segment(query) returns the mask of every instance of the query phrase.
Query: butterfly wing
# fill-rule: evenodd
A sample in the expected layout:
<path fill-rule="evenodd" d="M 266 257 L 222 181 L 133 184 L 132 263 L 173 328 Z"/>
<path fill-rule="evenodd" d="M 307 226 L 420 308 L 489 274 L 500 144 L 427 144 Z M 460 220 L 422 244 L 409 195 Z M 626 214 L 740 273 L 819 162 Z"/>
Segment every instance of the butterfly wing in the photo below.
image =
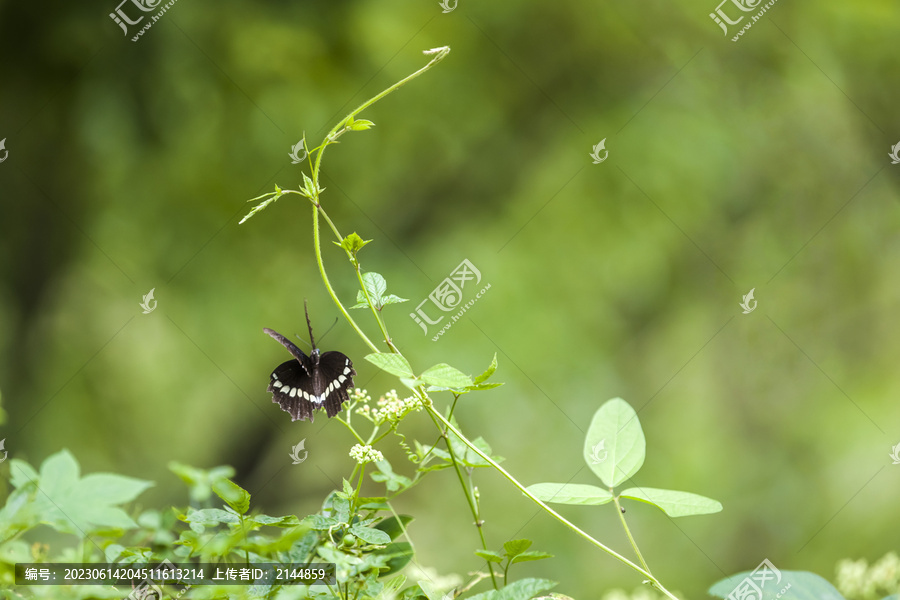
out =
<path fill-rule="evenodd" d="M 291 415 L 292 421 L 301 420 L 307 420 L 313 423 L 313 415 L 314 405 L 309 396 L 309 390 L 312 389 L 313 381 L 303 366 L 296 360 L 290 360 L 279 365 L 270 375 L 270 383 L 266 391 L 273 393 L 273 401 L 279 404 L 283 410 Z"/>
<path fill-rule="evenodd" d="M 343 403 L 349 401 L 349 389 L 353 387 L 353 377 L 356 373 L 349 358 L 341 352 L 331 351 L 323 353 L 313 375 L 315 392 L 318 398 L 317 407 L 324 405 L 327 414 L 329 418 L 333 417 L 341 411 Z"/>
<path fill-rule="evenodd" d="M 300 363 L 308 375 L 310 375 L 310 358 L 298 347 L 285 337 L 271 329 L 264 328 L 264 332 L 283 345 Z"/>

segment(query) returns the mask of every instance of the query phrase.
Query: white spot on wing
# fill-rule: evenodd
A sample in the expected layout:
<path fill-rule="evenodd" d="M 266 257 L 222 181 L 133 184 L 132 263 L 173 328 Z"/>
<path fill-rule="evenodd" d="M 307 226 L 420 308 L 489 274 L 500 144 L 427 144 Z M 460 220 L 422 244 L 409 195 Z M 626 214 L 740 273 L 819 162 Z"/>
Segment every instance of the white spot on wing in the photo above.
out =
<path fill-rule="evenodd" d="M 296 397 L 297 393 L 297 388 L 292 388 L 290 391 L 290 396 L 292 397 Z"/>
<path fill-rule="evenodd" d="M 279 381 L 277 379 L 272 383 L 273 387 L 278 388 L 282 387 L 283 384 Z"/>

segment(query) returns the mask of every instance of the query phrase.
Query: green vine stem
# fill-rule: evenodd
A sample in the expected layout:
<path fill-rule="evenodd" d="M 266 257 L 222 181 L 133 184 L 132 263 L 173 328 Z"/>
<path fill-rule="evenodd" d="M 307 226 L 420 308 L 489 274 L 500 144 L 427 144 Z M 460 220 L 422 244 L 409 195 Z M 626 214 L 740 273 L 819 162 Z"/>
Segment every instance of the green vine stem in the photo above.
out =
<path fill-rule="evenodd" d="M 464 493 L 471 512 L 475 521 L 474 523 L 478 532 L 483 549 L 487 552 L 488 548 L 483 528 L 483 523 L 480 518 L 480 512 L 475 499 L 474 494 L 463 478 L 461 469 L 450 442 L 445 429 L 441 428 L 429 407 L 429 412 L 438 430 L 442 432 L 442 436 L 445 441 L 448 452 L 451 458 L 451 462 L 456 473 Z M 499 590 L 492 564 L 489 560 L 487 563 L 490 576 L 494 588 Z"/>
<path fill-rule="evenodd" d="M 631 545 L 642 565 L 645 570 L 650 574 L 650 569 L 640 551 L 635 541 L 624 517 L 624 510 L 620 504 L 619 498 L 611 488 L 610 491 L 613 495 L 613 499 L 622 524 Z"/>

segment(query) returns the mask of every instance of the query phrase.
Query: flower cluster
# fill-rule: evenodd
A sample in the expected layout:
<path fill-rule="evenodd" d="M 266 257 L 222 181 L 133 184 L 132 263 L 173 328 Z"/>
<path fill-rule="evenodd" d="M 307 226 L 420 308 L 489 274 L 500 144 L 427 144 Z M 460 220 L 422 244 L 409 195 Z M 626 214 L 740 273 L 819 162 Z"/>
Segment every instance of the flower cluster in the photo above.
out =
<path fill-rule="evenodd" d="M 870 567 L 864 559 L 854 561 L 849 559 L 840 561 L 837 566 L 836 586 L 843 595 L 852 600 L 867 600 L 871 598 L 880 598 L 887 594 L 895 594 L 900 592 L 900 557 L 891 551 Z"/>
<path fill-rule="evenodd" d="M 392 389 L 383 396 L 376 403 L 378 407 L 372 408 L 365 402 L 356 412 L 371 419 L 374 423 L 382 423 L 390 421 L 398 421 L 407 414 L 413 411 L 421 410 L 423 406 L 420 400 L 414 396 L 400 399 L 396 391 Z"/>
<path fill-rule="evenodd" d="M 367 404 L 371 401 L 371 397 L 367 391 L 367 390 L 360 388 L 352 388 L 349 392 L 349 396 L 351 400 L 355 403 Z"/>
<path fill-rule="evenodd" d="M 360 465 L 369 462 L 375 462 L 384 460 L 383 454 L 369 445 L 355 444 L 350 451 L 350 457 L 357 461 Z"/>

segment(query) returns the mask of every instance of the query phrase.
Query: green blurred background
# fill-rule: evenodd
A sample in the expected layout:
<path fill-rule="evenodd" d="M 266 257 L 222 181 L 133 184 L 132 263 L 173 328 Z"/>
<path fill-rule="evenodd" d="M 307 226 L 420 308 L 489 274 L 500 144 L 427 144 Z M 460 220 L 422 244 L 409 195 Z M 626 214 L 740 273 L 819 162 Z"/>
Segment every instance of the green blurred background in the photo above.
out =
<path fill-rule="evenodd" d="M 0 1 L 0 134 L 10 155 L 0 166 L 0 387 L 8 419 L 0 431 L 10 455 L 37 463 L 62 447 L 71 449 L 87 471 L 114 471 L 158 482 L 141 500 L 146 507 L 185 504 L 184 489 L 165 466 L 171 459 L 205 467 L 230 463 L 264 512 L 307 514 L 351 468 L 350 436 L 337 422 L 292 423 L 265 391 L 270 370 L 288 356 L 261 328 L 306 335 L 301 304 L 306 297 L 319 336 L 338 316 L 315 272 L 308 205 L 290 196 L 238 227 L 247 199 L 302 180 L 287 154 L 304 132 L 314 145 L 351 108 L 426 63 L 421 50 L 448 44 L 453 52 L 440 65 L 363 114 L 378 126 L 345 136 L 324 157 L 324 202 L 340 230 L 374 240 L 363 252 L 363 268 L 383 273 L 392 292 L 412 301 L 385 311 L 393 337 L 418 370 L 441 361 L 478 374 L 497 352 L 503 388 L 466 397 L 456 413 L 466 433 L 485 437 L 520 481 L 597 482 L 581 459 L 583 433 L 600 403 L 619 395 L 637 408 L 648 440 L 648 459 L 635 484 L 688 490 L 721 500 L 723 513 L 674 521 L 648 505 L 627 505 L 633 531 L 655 575 L 670 588 L 700 599 L 711 582 L 769 559 L 780 569 L 811 570 L 830 578 L 838 558 L 877 558 L 896 547 L 900 471 L 888 455 L 900 438 L 897 310 L 900 306 L 900 170 L 886 155 L 900 138 L 900 57 L 895 48 L 900 9 L 895 2 L 779 2 L 735 44 L 709 17 L 716 0 L 482 3 L 463 0 L 447 15 L 436 2 L 181 0 L 135 43 L 108 16 L 117 2 Z M 524 535 L 557 558 L 516 568 L 562 582 L 556 590 L 581 599 L 640 583 L 636 575 L 547 518 L 496 473 L 477 472 L 490 546 Z M 401 499 L 399 509 L 418 517 L 412 528 L 421 564 L 460 574 L 480 568 L 476 532 L 453 473 L 442 470 Z M 492 288 L 436 343 L 408 315 L 465 258 L 475 265 Z M 355 359 L 359 384 L 376 396 L 398 384 L 363 361 L 367 350 L 343 321 L 321 343 Z M 626 555 L 631 555 L 612 507 L 562 507 L 564 515 Z M 340 250 L 324 250 L 332 281 L 345 303 L 355 299 L 355 279 Z M 406 435 L 430 444 L 435 432 L 425 414 L 405 422 Z M 310 459 L 291 466 L 289 449 L 304 438 Z M 605 137 L 609 159 L 592 165 L 590 148 Z M 738 302 L 753 287 L 759 308 L 744 316 Z M 138 303 L 152 287 L 159 307 L 145 316 Z M 384 446 L 400 471 L 411 472 L 396 447 Z M 370 337 L 378 332 L 360 311 Z"/>

